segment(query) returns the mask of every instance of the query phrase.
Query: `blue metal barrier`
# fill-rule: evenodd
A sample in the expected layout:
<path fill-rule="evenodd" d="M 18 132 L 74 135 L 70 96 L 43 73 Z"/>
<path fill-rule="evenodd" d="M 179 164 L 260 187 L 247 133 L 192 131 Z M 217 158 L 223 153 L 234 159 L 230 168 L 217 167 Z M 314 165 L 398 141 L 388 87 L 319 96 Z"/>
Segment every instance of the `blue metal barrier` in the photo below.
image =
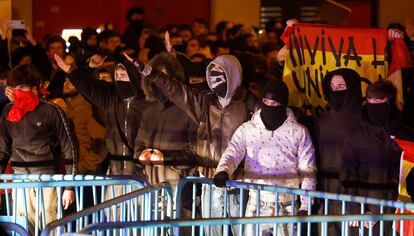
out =
<path fill-rule="evenodd" d="M 15 233 L 14 235 L 26 236 L 30 236 L 29 232 L 27 232 L 27 230 L 18 224 L 14 223 L 8 223 L 0 222 L 0 227 L 9 235 L 13 235 L 13 233 Z"/>
<path fill-rule="evenodd" d="M 352 221 L 359 221 L 359 231 L 360 235 L 372 235 L 372 226 L 375 224 L 374 219 L 368 220 L 368 225 L 364 228 L 365 217 L 370 218 L 364 215 L 366 206 L 379 208 L 379 215 L 383 215 L 387 212 L 393 214 L 396 208 L 403 210 L 414 210 L 414 204 L 402 202 L 393 201 L 341 194 L 337 194 L 280 187 L 276 186 L 265 185 L 232 181 L 227 181 L 224 190 L 224 214 L 220 216 L 211 216 L 212 198 L 202 204 L 201 208 L 207 209 L 208 214 L 203 216 L 203 218 L 220 218 L 224 220 L 229 217 L 230 208 L 233 212 L 237 206 L 237 215 L 230 215 L 230 217 L 245 217 L 246 206 L 242 204 L 238 206 L 229 201 L 229 195 L 230 191 L 239 190 L 239 203 L 245 202 L 249 199 L 254 201 L 250 203 L 256 209 L 254 217 L 264 217 L 270 215 L 261 215 L 261 209 L 266 208 L 266 203 L 261 202 L 261 197 L 262 193 L 273 195 L 275 199 L 290 199 L 289 207 L 292 211 L 286 213 L 292 216 L 297 217 L 298 204 L 296 200 L 300 196 L 308 198 L 307 215 L 314 215 L 316 214 L 328 216 L 333 214 L 329 211 L 329 205 L 335 202 L 339 203 L 341 215 L 337 217 L 335 221 L 328 221 L 328 218 L 321 218 L 320 220 L 318 225 L 311 225 L 311 221 L 307 221 L 303 226 L 300 221 L 291 221 L 289 227 L 284 223 L 285 228 L 291 233 L 305 230 L 307 235 L 311 235 L 312 226 L 323 235 L 328 235 L 328 222 L 340 222 L 341 235 L 348 235 L 350 229 L 348 225 L 350 219 L 355 219 Z M 176 212 L 176 219 L 182 219 L 182 194 L 184 187 L 188 184 L 192 184 L 192 196 L 191 219 L 195 220 L 192 225 L 192 235 L 196 235 L 197 229 L 201 236 L 205 230 L 208 235 L 211 229 L 198 220 L 201 216 L 196 216 L 196 204 L 197 198 L 195 189 L 197 184 L 202 184 L 207 187 L 208 193 L 211 197 L 211 190 L 215 187 L 212 180 L 208 179 L 193 177 L 188 177 L 181 180 L 177 186 L 175 206 Z M 233 229 L 233 234 L 241 235 L 245 235 L 246 226 L 241 223 L 236 231 L 233 226 L 230 230 L 228 224 L 217 224 L 223 226 L 221 235 L 228 235 L 229 231 Z M 349 218 L 349 213 L 347 209 L 350 204 L 359 206 L 360 217 Z M 252 225 L 250 223 L 250 230 L 248 235 L 259 235 L 260 227 L 264 222 L 259 221 Z M 383 235 L 386 222 L 391 220 L 394 226 L 396 217 L 386 221 L 385 218 L 376 218 L 380 220 L 379 225 L 379 235 Z M 274 221 L 268 231 L 279 232 L 281 223 L 278 221 Z M 282 206 L 278 203 L 273 206 L 273 215 L 281 217 L 279 213 Z M 312 209 L 316 203 L 322 203 L 319 212 L 313 211 Z M 396 227 L 392 227 L 393 235 L 396 235 Z M 249 190 L 248 194 L 242 190 Z M 398 218 L 404 220 L 409 218 Z"/>
<path fill-rule="evenodd" d="M 101 214 L 99 218 L 91 224 L 109 225 L 118 222 L 124 223 L 154 221 L 162 221 L 172 216 L 172 201 L 173 195 L 171 186 L 165 182 L 159 184 L 140 189 L 132 192 L 106 201 L 73 214 L 67 216 L 51 223 L 46 226 L 41 233 L 41 236 L 48 236 L 57 229 L 62 227 L 70 222 L 92 216 L 97 213 L 101 212 L 105 212 L 115 207 L 124 205 L 123 211 L 132 216 L 130 217 L 118 219 L 112 219 Z M 125 228 L 120 228 L 119 231 L 113 230 L 109 230 L 109 227 L 104 230 L 97 229 L 93 230 L 95 235 L 131 235 L 137 235 L 139 231 L 135 230 L 130 231 Z M 171 226 L 167 227 L 168 228 L 162 227 L 160 231 L 153 228 L 141 229 L 140 235 L 164 235 L 168 230 L 170 235 L 172 230 Z"/>
<path fill-rule="evenodd" d="M 0 178 L 3 182 L 0 183 L 0 189 L 4 191 L 5 211 L 7 216 L 14 218 L 13 222 L 16 223 L 19 216 L 24 215 L 27 220 L 31 217 L 35 223 L 29 224 L 28 230 L 33 234 L 37 236 L 42 228 L 47 224 L 45 212 L 49 210 L 47 206 L 51 204 L 49 197 L 52 196 L 51 199 L 57 199 L 57 206 L 52 208 L 57 208 L 56 217 L 49 213 L 52 218 L 58 219 L 62 218 L 64 212 L 62 208 L 62 194 L 64 189 L 69 187 L 73 188 L 75 194 L 74 211 L 84 210 L 85 200 L 89 200 L 89 205 L 94 205 L 111 198 L 131 192 L 136 189 L 139 189 L 149 185 L 147 181 L 131 176 L 103 176 L 81 175 L 18 175 L 2 174 Z M 88 223 L 88 219 L 77 219 L 74 226 L 69 222 L 65 229 L 71 230 L 73 226 L 78 231 Z M 114 215 L 118 215 L 118 210 L 116 207 Z M 59 231 L 59 233 L 64 232 L 64 226 Z M 94 215 L 93 220 L 97 216 Z M 12 194 L 9 193 L 12 189 Z"/>
<path fill-rule="evenodd" d="M 245 218 L 247 217 L 221 218 L 199 219 L 195 220 L 189 219 L 161 220 L 157 221 L 147 221 L 125 222 L 115 222 L 91 224 L 82 229 L 79 233 L 89 233 L 103 231 L 110 229 L 124 229 L 147 228 L 178 227 L 185 227 L 197 225 L 210 226 L 219 225 L 224 226 L 222 225 L 243 224 L 243 225 L 250 224 L 285 224 L 301 222 L 302 223 L 310 223 L 333 222 L 350 221 L 354 220 L 359 221 L 391 221 L 410 220 L 414 220 L 414 214 L 384 214 L 382 215 L 355 215 L 333 216 L 284 216 L 262 217 L 253 217 Z"/>

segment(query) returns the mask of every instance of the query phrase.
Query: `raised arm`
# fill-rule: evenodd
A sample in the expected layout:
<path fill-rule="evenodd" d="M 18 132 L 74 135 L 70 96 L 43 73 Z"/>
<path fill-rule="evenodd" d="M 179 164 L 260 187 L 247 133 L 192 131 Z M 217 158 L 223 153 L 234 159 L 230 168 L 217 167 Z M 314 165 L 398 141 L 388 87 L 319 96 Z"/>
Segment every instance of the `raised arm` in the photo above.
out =
<path fill-rule="evenodd" d="M 56 61 L 58 66 L 66 73 L 66 75 L 82 96 L 86 98 L 89 102 L 98 107 L 99 109 L 104 111 L 108 109 L 109 106 L 113 104 L 117 97 L 111 89 L 106 86 L 102 86 L 101 82 L 94 80 L 90 74 L 81 73 L 77 70 L 71 70 L 71 66 L 65 63 L 62 58 L 55 54 L 54 57 Z"/>

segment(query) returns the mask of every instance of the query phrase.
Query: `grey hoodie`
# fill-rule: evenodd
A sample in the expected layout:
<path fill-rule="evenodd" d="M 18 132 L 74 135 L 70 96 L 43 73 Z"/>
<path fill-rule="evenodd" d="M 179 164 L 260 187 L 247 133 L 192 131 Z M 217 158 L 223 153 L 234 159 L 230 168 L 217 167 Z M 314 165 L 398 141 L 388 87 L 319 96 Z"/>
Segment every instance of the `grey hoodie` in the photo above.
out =
<path fill-rule="evenodd" d="M 219 102 L 222 108 L 226 107 L 230 102 L 233 96 L 236 92 L 241 83 L 242 75 L 242 68 L 240 63 L 236 57 L 231 55 L 221 55 L 212 61 L 208 66 L 206 72 L 206 77 L 208 85 L 211 90 L 211 82 L 210 75 L 211 69 L 213 65 L 217 65 L 223 69 L 226 75 L 227 81 L 227 89 L 226 96 L 223 98 L 219 96 L 218 97 Z"/>

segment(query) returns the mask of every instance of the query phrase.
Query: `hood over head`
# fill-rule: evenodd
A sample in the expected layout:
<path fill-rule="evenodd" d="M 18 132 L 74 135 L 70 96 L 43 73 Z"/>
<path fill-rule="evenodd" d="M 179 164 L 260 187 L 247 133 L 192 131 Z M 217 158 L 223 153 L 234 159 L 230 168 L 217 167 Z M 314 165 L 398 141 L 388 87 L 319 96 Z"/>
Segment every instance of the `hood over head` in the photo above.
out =
<path fill-rule="evenodd" d="M 236 92 L 241 83 L 242 77 L 242 69 L 241 65 L 239 61 L 235 56 L 229 55 L 221 55 L 214 59 L 207 67 L 206 74 L 206 78 L 209 88 L 214 92 L 214 82 L 212 79 L 211 70 L 215 64 L 216 65 L 221 68 L 224 72 L 225 77 L 225 81 L 227 84 L 225 93 L 223 93 L 224 97 L 218 96 L 219 102 L 223 108 L 227 106 L 230 102 L 233 96 Z"/>
<path fill-rule="evenodd" d="M 130 81 L 122 81 L 116 80 L 116 71 L 118 68 L 122 68 L 126 70 L 128 74 L 129 78 L 130 76 L 125 66 L 121 63 L 120 63 L 115 67 L 114 72 L 114 78 L 117 95 L 123 100 L 128 99 L 134 96 L 134 90 Z"/>
<path fill-rule="evenodd" d="M 341 75 L 344 79 L 347 88 L 342 93 L 343 101 L 340 101 L 341 105 L 337 110 L 342 111 L 349 111 L 360 108 L 362 103 L 361 80 L 361 78 L 358 73 L 354 70 L 347 68 L 341 68 L 327 73 L 322 84 L 324 93 L 330 107 L 333 108 L 336 102 L 332 97 L 331 83 L 332 79 L 335 75 Z"/>

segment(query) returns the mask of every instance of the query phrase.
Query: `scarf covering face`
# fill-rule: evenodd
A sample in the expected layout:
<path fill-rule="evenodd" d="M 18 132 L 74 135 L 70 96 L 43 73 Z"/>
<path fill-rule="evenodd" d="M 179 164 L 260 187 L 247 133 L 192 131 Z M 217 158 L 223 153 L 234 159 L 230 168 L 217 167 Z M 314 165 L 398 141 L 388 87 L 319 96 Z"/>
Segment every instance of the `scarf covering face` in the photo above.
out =
<path fill-rule="evenodd" d="M 330 102 L 329 104 L 334 110 L 339 111 L 342 109 L 346 97 L 347 91 L 347 90 L 338 91 L 334 91 L 330 90 L 329 92 L 330 98 Z"/>
<path fill-rule="evenodd" d="M 131 83 L 126 81 L 116 81 L 116 90 L 119 97 L 124 100 L 134 96 L 134 92 Z"/>
<path fill-rule="evenodd" d="M 226 96 L 227 92 L 227 78 L 225 72 L 212 71 L 210 74 L 211 85 L 211 89 L 219 96 L 224 98 Z"/>
<path fill-rule="evenodd" d="M 37 94 L 36 94 L 32 91 L 25 91 L 18 89 L 13 90 L 14 101 L 13 105 L 7 117 L 7 120 L 12 121 L 10 122 L 16 123 L 23 119 L 25 115 L 29 112 L 34 110 L 37 106 L 39 104 L 40 100 Z"/>
<path fill-rule="evenodd" d="M 369 103 L 367 104 L 367 108 L 368 118 L 371 124 L 378 126 L 384 127 L 388 124 L 390 113 L 390 106 L 388 102 L 383 103 L 373 104 Z"/>

